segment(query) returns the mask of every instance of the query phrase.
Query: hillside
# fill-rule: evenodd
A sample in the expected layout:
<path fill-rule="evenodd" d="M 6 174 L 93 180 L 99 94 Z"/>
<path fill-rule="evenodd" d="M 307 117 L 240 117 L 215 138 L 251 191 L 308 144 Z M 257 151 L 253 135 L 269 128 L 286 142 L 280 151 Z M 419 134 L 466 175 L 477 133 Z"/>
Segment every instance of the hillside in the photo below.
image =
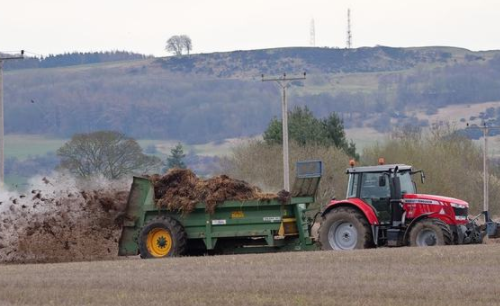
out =
<path fill-rule="evenodd" d="M 374 47 L 349 50 L 322 48 L 288 48 L 191 55 L 182 57 L 148 58 L 51 68 L 16 69 L 5 72 L 5 97 L 6 131 L 12 134 L 42 134 L 63 138 L 69 137 L 74 133 L 106 129 L 119 130 L 137 138 L 150 139 L 176 139 L 191 143 L 205 143 L 229 138 L 253 136 L 262 133 L 272 117 L 280 114 L 279 92 L 274 85 L 260 82 L 260 74 L 271 75 L 308 73 L 306 82 L 293 82 L 289 95 L 291 105 L 306 105 L 318 114 L 327 114 L 333 111 L 340 112 L 345 119 L 347 127 L 371 127 L 381 132 L 387 131 L 395 126 L 409 124 L 424 126 L 430 123 L 417 115 L 417 111 L 432 114 L 437 112 L 438 108 L 453 104 L 472 104 L 500 100 L 500 51 L 472 52 L 464 49 L 443 47 L 411 48 Z"/>
<path fill-rule="evenodd" d="M 103 63 L 110 62 L 134 60 L 147 58 L 147 56 L 141 54 L 122 51 L 114 51 L 110 52 L 76 52 L 53 55 L 51 55 L 44 57 L 30 56 L 31 53 L 26 53 L 24 60 L 12 61 L 7 61 L 4 67 L 6 71 L 13 70 L 26 69 L 63 67 L 81 65 Z M 0 53 L 0 56 L 8 56 L 8 55 Z"/>

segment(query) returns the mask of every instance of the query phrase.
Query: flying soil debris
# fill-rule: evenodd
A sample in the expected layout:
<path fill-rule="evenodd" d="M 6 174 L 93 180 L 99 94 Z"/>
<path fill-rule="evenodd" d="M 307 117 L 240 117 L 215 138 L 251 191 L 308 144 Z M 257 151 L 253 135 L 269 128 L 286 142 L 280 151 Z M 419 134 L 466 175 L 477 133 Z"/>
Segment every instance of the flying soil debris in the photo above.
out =
<path fill-rule="evenodd" d="M 120 234 L 121 226 L 116 221 L 120 213 L 125 207 L 128 194 L 124 189 L 116 189 L 112 187 L 104 189 L 92 189 L 77 191 L 72 188 L 56 188 L 52 187 L 47 190 L 32 189 L 28 194 L 13 195 L 1 205 L 5 208 L 0 209 L 0 262 L 51 262 L 105 259 L 115 257 L 117 252 L 117 240 Z M 57 182 L 51 182 L 46 178 L 42 178 L 45 185 L 57 186 Z"/>
<path fill-rule="evenodd" d="M 40 189 L 34 189 L 27 193 L 10 195 L 7 200 L 0 204 L 0 262 L 57 262 L 113 259 L 118 257 L 118 240 L 121 234 L 123 217 L 128 197 L 129 183 L 105 184 L 94 184 L 102 187 L 97 188 L 89 187 L 77 188 L 75 183 L 68 187 L 64 187 L 56 180 L 41 178 Z M 192 211 L 197 203 L 204 202 L 208 213 L 213 213 L 218 203 L 228 200 L 242 201 L 247 200 L 269 200 L 276 199 L 287 202 L 290 194 L 283 191 L 277 194 L 263 193 L 260 189 L 245 182 L 222 175 L 205 180 L 198 178 L 192 171 L 184 169 L 172 169 L 164 176 L 154 175 L 149 177 L 154 186 L 156 202 L 157 206 L 179 211 L 186 215 Z"/>

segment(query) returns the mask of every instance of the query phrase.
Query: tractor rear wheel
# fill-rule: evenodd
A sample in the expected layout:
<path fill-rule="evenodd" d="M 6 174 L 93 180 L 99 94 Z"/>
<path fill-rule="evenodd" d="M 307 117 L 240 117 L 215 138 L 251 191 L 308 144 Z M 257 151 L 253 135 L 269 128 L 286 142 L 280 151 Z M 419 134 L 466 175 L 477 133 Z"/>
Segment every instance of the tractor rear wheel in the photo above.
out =
<path fill-rule="evenodd" d="M 152 258 L 173 257 L 182 255 L 185 251 L 187 242 L 187 236 L 185 231 L 181 224 L 176 220 L 170 217 L 165 216 L 152 219 L 143 227 L 139 237 L 139 249 L 141 258 Z"/>
<path fill-rule="evenodd" d="M 433 219 L 425 219 L 420 221 L 411 228 L 409 236 L 409 242 L 410 246 L 430 246 L 445 245 L 449 245 L 453 243 L 453 235 L 450 228 L 446 223 L 439 219 L 431 218 Z"/>
<path fill-rule="evenodd" d="M 362 249 L 371 247 L 373 244 L 371 229 L 369 223 L 363 215 L 355 209 L 347 207 L 340 207 L 332 210 L 324 216 L 318 232 L 318 241 L 322 250 L 343 250 Z"/>

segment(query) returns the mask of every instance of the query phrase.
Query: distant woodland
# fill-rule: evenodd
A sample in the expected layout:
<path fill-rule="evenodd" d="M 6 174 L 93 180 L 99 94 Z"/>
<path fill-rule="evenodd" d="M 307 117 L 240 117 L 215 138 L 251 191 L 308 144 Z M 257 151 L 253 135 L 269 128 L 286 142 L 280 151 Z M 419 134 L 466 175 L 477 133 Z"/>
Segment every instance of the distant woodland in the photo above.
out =
<path fill-rule="evenodd" d="M 126 61 L 146 58 L 146 56 L 141 54 L 123 51 L 112 51 L 110 52 L 77 52 L 54 55 L 49 55 L 45 57 L 31 57 L 28 55 L 21 61 L 7 61 L 5 64 L 5 71 L 23 69 L 46 68 L 62 67 L 80 65 L 93 64 L 118 61 Z"/>
<path fill-rule="evenodd" d="M 290 92 L 290 105 L 307 106 L 319 117 L 338 112 L 347 127 L 369 126 L 381 131 L 388 131 L 399 125 L 426 126 L 428 122 L 413 117 L 412 110 L 421 109 L 432 115 L 440 107 L 452 104 L 500 101 L 500 52 L 475 52 L 454 48 L 415 48 L 411 49 L 376 47 L 350 50 L 323 48 L 291 48 L 190 55 L 161 58 L 148 58 L 142 55 L 125 52 L 77 53 L 58 55 L 9 63 L 5 76 L 5 97 L 6 129 L 7 133 L 42 134 L 68 138 L 74 133 L 101 130 L 117 130 L 136 138 L 163 139 L 174 139 L 189 143 L 203 143 L 231 138 L 262 134 L 273 117 L 280 114 L 280 91 L 271 83 L 261 83 L 261 74 L 276 75 L 307 72 L 307 81 L 291 83 Z M 110 66 L 110 61 L 120 61 Z"/>

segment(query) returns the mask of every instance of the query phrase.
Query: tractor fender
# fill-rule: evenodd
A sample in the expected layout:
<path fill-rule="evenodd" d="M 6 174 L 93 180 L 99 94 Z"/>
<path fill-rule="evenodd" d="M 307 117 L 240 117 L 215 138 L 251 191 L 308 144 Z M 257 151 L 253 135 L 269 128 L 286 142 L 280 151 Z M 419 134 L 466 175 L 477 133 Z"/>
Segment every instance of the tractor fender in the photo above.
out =
<path fill-rule="evenodd" d="M 324 217 L 327 214 L 332 210 L 338 207 L 347 207 L 352 208 L 356 210 L 364 216 L 369 223 L 371 227 L 372 235 L 375 246 L 379 245 L 378 244 L 378 223 L 379 225 L 378 219 L 373 208 L 364 202 L 358 199 L 350 199 L 350 201 L 338 201 L 332 200 L 329 206 L 327 206 L 320 216 Z"/>
<path fill-rule="evenodd" d="M 370 225 L 379 225 L 378 219 L 375 212 L 373 208 L 364 202 L 358 199 L 350 199 L 350 201 L 332 201 L 324 210 L 321 215 L 323 218 L 327 214 L 333 209 L 340 207 L 348 207 L 356 209 L 366 218 Z"/>

